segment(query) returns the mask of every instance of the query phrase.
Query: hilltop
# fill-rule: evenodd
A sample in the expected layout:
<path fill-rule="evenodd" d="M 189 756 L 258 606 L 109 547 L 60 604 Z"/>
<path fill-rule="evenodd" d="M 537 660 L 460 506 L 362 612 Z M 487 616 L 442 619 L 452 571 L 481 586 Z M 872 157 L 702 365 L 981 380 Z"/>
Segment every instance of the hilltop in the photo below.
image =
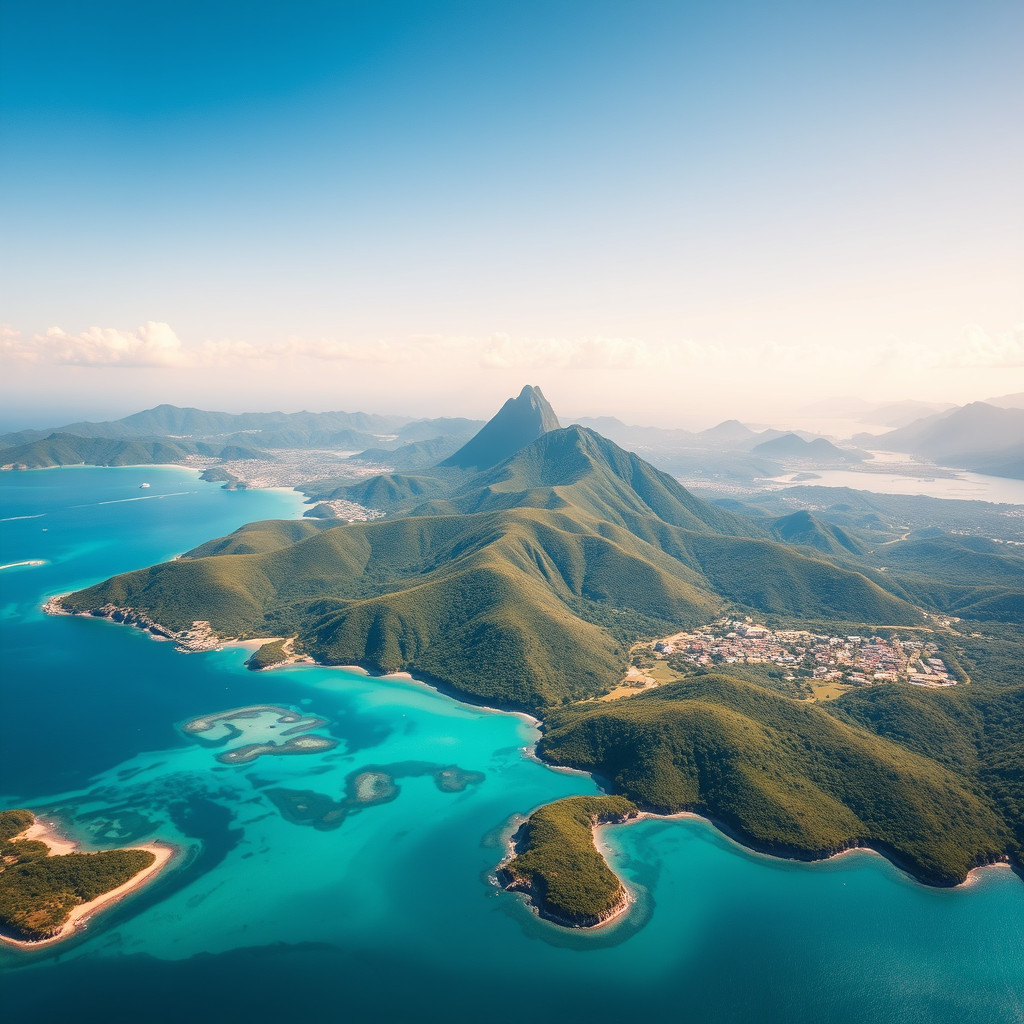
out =
<path fill-rule="evenodd" d="M 852 463 L 862 461 L 863 456 L 859 452 L 841 449 L 826 439 L 820 437 L 808 441 L 794 433 L 787 433 L 758 444 L 752 449 L 752 454 L 775 458 L 804 460 L 815 464 Z"/>
<path fill-rule="evenodd" d="M 496 415 L 460 449 L 441 463 L 442 467 L 455 467 L 463 469 L 484 469 L 496 465 L 548 431 L 558 430 L 560 425 L 557 417 L 539 388 L 525 385 L 518 397 L 508 399 Z"/>

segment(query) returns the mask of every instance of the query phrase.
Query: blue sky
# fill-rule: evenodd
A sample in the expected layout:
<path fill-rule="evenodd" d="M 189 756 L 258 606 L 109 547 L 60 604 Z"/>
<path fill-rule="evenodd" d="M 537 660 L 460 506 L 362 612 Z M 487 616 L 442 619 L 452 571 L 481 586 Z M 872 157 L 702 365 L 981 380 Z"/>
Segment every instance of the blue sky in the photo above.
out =
<path fill-rule="evenodd" d="M 541 384 L 566 414 L 614 413 L 637 422 L 681 423 L 733 416 L 772 418 L 826 395 L 963 401 L 1024 389 L 1024 65 L 1021 3 L 693 3 L 523 2 L 27 3 L 0 0 L 0 324 L 0 396 L 14 415 L 123 413 L 162 401 L 226 408 L 369 408 L 482 415 L 527 380 Z"/>

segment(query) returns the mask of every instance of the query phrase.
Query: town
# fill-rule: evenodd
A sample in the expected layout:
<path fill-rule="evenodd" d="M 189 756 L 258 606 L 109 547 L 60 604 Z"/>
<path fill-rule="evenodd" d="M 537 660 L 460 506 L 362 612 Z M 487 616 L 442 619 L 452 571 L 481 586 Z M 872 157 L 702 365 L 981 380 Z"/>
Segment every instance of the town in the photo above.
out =
<path fill-rule="evenodd" d="M 918 686 L 945 687 L 956 685 L 958 679 L 940 656 L 938 646 L 933 642 L 915 638 L 901 638 L 894 633 L 887 638 L 878 635 L 831 636 L 800 630 L 773 630 L 752 621 L 727 618 L 692 632 L 680 632 L 653 644 L 653 656 L 659 660 L 680 659 L 701 667 L 737 663 L 768 663 L 789 668 L 818 682 L 828 682 L 848 686 L 867 686 L 883 682 L 905 681 Z"/>

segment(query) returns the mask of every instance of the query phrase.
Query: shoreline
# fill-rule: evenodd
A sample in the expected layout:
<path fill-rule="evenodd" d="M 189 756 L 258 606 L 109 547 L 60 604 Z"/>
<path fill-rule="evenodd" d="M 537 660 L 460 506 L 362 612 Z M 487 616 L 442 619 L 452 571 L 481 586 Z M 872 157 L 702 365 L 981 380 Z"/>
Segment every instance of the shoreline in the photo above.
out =
<path fill-rule="evenodd" d="M 963 881 L 950 885 L 934 884 L 922 881 L 897 861 L 868 845 L 854 845 L 822 856 L 802 858 L 767 852 L 745 842 L 720 822 L 691 810 L 664 814 L 642 809 L 634 816 L 621 821 L 592 825 L 592 835 L 595 849 L 618 879 L 623 892 L 622 900 L 603 918 L 595 924 L 574 923 L 544 909 L 542 898 L 534 886 L 505 882 L 505 865 L 516 856 L 515 834 L 529 817 L 522 819 L 506 841 L 506 855 L 495 869 L 496 882 L 503 891 L 522 893 L 524 904 L 534 916 L 552 925 L 573 932 L 591 933 L 610 926 L 625 917 L 636 902 L 636 896 L 627 883 L 608 862 L 608 854 L 615 849 L 606 841 L 601 843 L 600 830 L 611 827 L 628 826 L 644 821 L 667 822 L 681 820 L 693 820 L 708 826 L 741 852 L 757 859 L 808 866 L 825 865 L 851 855 L 862 854 L 877 857 L 894 867 L 908 882 L 926 889 L 955 891 L 971 889 L 982 882 L 982 873 L 994 869 L 1008 870 L 1023 878 L 1021 870 L 1007 858 L 972 867 Z"/>
<path fill-rule="evenodd" d="M 542 894 L 535 883 L 528 884 L 517 880 L 508 872 L 508 864 L 518 856 L 517 837 L 522 829 L 529 821 L 531 816 L 515 813 L 508 819 L 511 829 L 505 838 L 505 855 L 495 868 L 493 879 L 501 891 L 521 894 L 523 898 L 521 902 L 533 916 L 546 923 L 573 933 L 593 933 L 610 927 L 624 919 L 637 901 L 637 896 L 624 879 L 610 867 L 607 855 L 611 848 L 607 842 L 600 843 L 600 830 L 616 825 L 626 824 L 639 819 L 636 814 L 621 821 L 591 822 L 591 840 L 595 850 L 618 881 L 622 893 L 616 904 L 594 923 L 584 923 L 567 919 L 547 907 Z"/>
<path fill-rule="evenodd" d="M 920 877 L 893 851 L 885 851 L 866 844 L 852 844 L 834 852 L 793 849 L 774 851 L 759 847 L 755 839 L 743 835 L 723 822 L 698 812 L 688 811 L 662 814 L 642 809 L 632 821 L 694 817 L 708 823 L 720 834 L 746 852 L 784 862 L 821 863 L 858 851 L 871 853 L 881 857 L 916 884 L 929 888 L 954 889 L 973 884 L 979 871 L 985 867 L 1006 865 L 1024 880 L 1024 866 L 1015 865 L 1008 855 L 971 868 L 963 880 L 955 882 L 941 879 L 927 880 Z M 171 640 L 184 652 L 217 650 L 233 646 L 251 649 L 280 638 L 217 639 L 209 623 L 196 623 L 192 630 L 175 633 L 130 608 L 123 609 L 112 606 L 78 612 L 67 611 L 60 602 L 66 595 L 56 595 L 48 600 L 42 609 L 49 614 L 74 614 L 105 618 L 149 632 L 154 639 Z M 281 662 L 267 668 L 280 668 L 302 664 L 346 671 L 373 679 L 407 682 L 426 688 L 474 709 L 516 716 L 535 729 L 543 729 L 543 720 L 519 708 L 505 708 L 476 702 L 453 686 L 441 680 L 419 678 L 407 671 L 379 673 L 357 664 L 330 665 L 321 663 L 307 655 L 301 660 Z M 591 776 L 600 790 L 610 796 L 601 780 L 586 770 L 551 763 L 538 756 L 535 742 L 523 748 L 524 755 L 552 770 Z M 597 926 L 561 925 L 577 930 Z M 617 918 L 628 909 L 628 905 L 618 912 Z M 619 882 L 628 893 L 625 884 L 620 877 Z"/>
<path fill-rule="evenodd" d="M 718 834 L 750 856 L 783 863 L 810 865 L 825 864 L 853 854 L 866 854 L 880 858 L 894 868 L 913 884 L 929 890 L 946 890 L 951 891 L 969 888 L 978 883 L 979 873 L 991 868 L 1006 868 L 1021 876 L 1021 871 L 1008 856 L 972 867 L 962 881 L 951 884 L 924 881 L 918 877 L 899 859 L 867 844 L 850 845 L 834 852 L 825 852 L 815 856 L 810 850 L 807 856 L 795 856 L 772 852 L 760 848 L 720 821 L 695 811 L 682 811 L 664 814 L 642 809 L 636 816 L 620 824 L 627 825 L 647 820 L 653 821 L 696 820 L 708 825 Z"/>
<path fill-rule="evenodd" d="M 406 671 L 383 673 L 375 673 L 360 665 L 351 664 L 341 665 L 324 665 L 314 660 L 310 662 L 320 668 L 338 669 L 374 679 L 408 682 L 427 689 L 472 708 L 493 713 L 509 715 L 519 718 L 535 728 L 540 728 L 542 720 L 521 709 L 503 708 L 474 702 L 466 696 L 461 696 L 456 692 L 447 692 L 443 683 L 419 678 Z"/>
<path fill-rule="evenodd" d="M 144 850 L 155 855 L 153 863 L 119 886 L 71 909 L 67 919 L 56 933 L 43 939 L 33 940 L 19 939 L 0 933 L 0 944 L 24 950 L 33 950 L 61 942 L 84 930 L 95 915 L 118 903 L 126 897 L 147 884 L 165 869 L 179 852 L 179 847 L 162 840 L 152 840 L 145 843 L 117 849 Z M 51 856 L 94 852 L 82 850 L 79 842 L 70 839 L 58 832 L 55 823 L 36 817 L 32 825 L 15 839 L 41 840 L 49 847 Z"/>

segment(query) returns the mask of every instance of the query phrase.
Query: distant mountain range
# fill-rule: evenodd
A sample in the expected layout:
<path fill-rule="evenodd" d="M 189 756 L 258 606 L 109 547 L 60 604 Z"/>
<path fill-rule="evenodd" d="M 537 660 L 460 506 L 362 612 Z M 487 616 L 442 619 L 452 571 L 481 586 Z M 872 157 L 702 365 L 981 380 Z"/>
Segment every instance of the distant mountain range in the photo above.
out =
<path fill-rule="evenodd" d="M 266 458 L 263 452 L 274 449 L 319 448 L 355 451 L 371 463 L 383 451 L 403 450 L 391 463 L 412 466 L 444 457 L 480 429 L 481 421 L 449 417 L 416 420 L 402 416 L 342 412 L 256 413 L 234 414 L 164 405 L 113 421 L 72 423 L 52 430 L 26 430 L 0 435 L 0 465 L 35 468 L 75 464 L 108 465 L 112 466 L 179 462 L 191 455 L 225 459 Z"/>
<path fill-rule="evenodd" d="M 880 403 L 858 398 L 830 398 L 814 402 L 803 407 L 800 412 L 818 417 L 839 418 L 859 421 L 865 425 L 888 426 L 894 428 L 906 425 L 920 418 L 949 410 L 955 407 L 953 403 L 926 402 L 914 400 L 906 400 Z"/>
<path fill-rule="evenodd" d="M 840 463 L 851 463 L 863 461 L 864 453 L 841 449 L 826 439 L 820 437 L 808 441 L 794 433 L 788 433 L 756 445 L 751 452 L 773 458 L 806 461 L 816 465 Z"/>
<path fill-rule="evenodd" d="M 1013 394 L 987 399 L 985 403 L 1003 408 L 1011 408 L 1024 409 L 1024 392 L 1019 392 Z"/>
<path fill-rule="evenodd" d="M 992 475 L 1024 479 L 1024 409 L 1012 407 L 1005 408 L 982 402 L 977 402 L 917 420 L 909 425 L 879 436 L 859 435 L 853 439 L 855 443 L 870 444 L 873 448 L 913 453 L 941 464 Z"/>

